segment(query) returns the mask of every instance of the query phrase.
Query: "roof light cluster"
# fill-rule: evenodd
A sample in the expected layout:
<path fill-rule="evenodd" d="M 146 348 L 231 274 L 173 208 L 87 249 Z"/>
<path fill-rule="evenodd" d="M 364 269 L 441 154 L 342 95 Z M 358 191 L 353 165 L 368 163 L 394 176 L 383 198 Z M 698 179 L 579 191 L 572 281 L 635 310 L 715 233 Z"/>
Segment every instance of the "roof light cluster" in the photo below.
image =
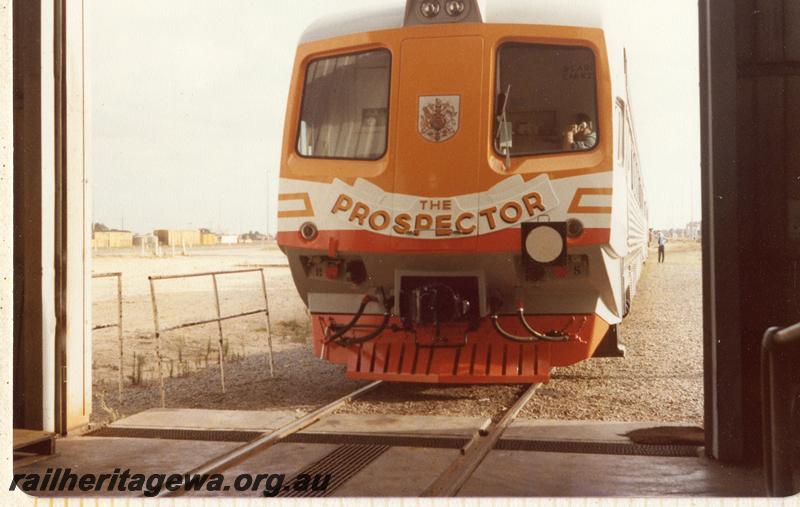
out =
<path fill-rule="evenodd" d="M 440 14 L 441 10 L 441 5 L 439 0 L 424 0 L 420 5 L 420 12 L 423 17 L 430 19 L 434 18 Z M 466 6 L 463 0 L 446 0 L 444 3 L 444 10 L 450 17 L 457 17 L 464 13 Z"/>
<path fill-rule="evenodd" d="M 407 0 L 406 17 L 405 24 L 406 26 L 418 24 L 472 22 L 482 22 L 482 18 L 477 3 L 473 0 Z"/>

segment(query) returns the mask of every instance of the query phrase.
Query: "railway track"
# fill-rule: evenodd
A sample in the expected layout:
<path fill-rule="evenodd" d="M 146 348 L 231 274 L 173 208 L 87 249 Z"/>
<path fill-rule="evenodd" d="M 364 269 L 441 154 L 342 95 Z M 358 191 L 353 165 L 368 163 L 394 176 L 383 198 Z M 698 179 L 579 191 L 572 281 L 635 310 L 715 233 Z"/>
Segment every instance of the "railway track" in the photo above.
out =
<path fill-rule="evenodd" d="M 277 496 L 327 496 L 393 446 L 448 448 L 461 450 L 457 457 L 426 489 L 421 496 L 428 497 L 447 497 L 456 495 L 496 444 L 503 433 L 542 384 L 532 384 L 519 396 L 511 407 L 505 410 L 497 421 L 481 428 L 469 439 L 380 435 L 361 436 L 349 434 L 317 436 L 309 437 L 300 432 L 333 412 L 346 403 L 355 400 L 383 383 L 378 381 L 367 385 L 320 408 L 307 415 L 276 430 L 262 435 L 235 449 L 215 457 L 190 471 L 186 475 L 218 474 L 254 457 L 280 442 L 333 443 L 340 444 L 335 450 L 302 470 L 300 474 L 332 473 L 331 484 L 323 491 L 298 492 L 291 488 L 293 477 L 286 482 L 288 487 Z M 170 497 L 183 496 L 186 492 L 182 485 L 173 491 L 163 490 L 158 497 Z"/>

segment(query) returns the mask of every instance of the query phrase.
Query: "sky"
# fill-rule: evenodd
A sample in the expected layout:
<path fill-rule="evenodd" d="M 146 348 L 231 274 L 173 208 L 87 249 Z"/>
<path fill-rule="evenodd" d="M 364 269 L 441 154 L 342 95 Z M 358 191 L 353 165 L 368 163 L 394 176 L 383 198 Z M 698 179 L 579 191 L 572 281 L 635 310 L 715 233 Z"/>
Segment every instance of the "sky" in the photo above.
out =
<path fill-rule="evenodd" d="M 218 232 L 275 231 L 278 176 L 286 99 L 297 41 L 305 27 L 318 18 L 345 11 L 386 6 L 386 0 L 296 0 L 286 3 L 262 0 L 86 0 L 87 103 L 90 133 L 88 148 L 92 173 L 94 220 L 110 227 L 146 232 L 156 228 L 209 228 Z M 700 218 L 700 167 L 697 8 L 696 0 L 606 0 L 626 31 L 633 110 L 652 228 L 679 227 Z M 580 4 L 583 0 L 563 0 Z"/>

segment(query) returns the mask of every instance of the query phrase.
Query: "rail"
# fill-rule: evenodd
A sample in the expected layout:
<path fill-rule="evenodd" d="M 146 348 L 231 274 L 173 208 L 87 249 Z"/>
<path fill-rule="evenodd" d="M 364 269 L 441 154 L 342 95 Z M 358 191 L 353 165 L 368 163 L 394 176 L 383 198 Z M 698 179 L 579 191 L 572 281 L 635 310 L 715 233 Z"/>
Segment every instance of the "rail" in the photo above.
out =
<path fill-rule="evenodd" d="M 263 268 L 224 271 L 219 271 L 174 275 L 152 276 L 148 277 L 150 288 L 155 334 L 157 368 L 159 378 L 161 401 L 161 406 L 165 408 L 166 396 L 162 364 L 163 360 L 161 339 L 163 334 L 167 332 L 214 323 L 217 323 L 218 333 L 218 349 L 221 390 L 225 394 L 225 371 L 224 336 L 222 323 L 226 321 L 264 313 L 267 325 L 265 329 L 268 345 L 270 376 L 274 378 L 274 363 L 269 308 L 265 276 Z M 160 323 L 155 285 L 156 281 L 183 279 L 200 277 L 210 277 L 212 281 L 216 312 L 216 317 L 197 321 L 188 322 L 161 329 Z M 248 273 L 260 273 L 261 287 L 264 300 L 264 307 L 244 312 L 223 316 L 221 310 L 217 277 L 226 275 L 243 274 Z"/>
<path fill-rule="evenodd" d="M 114 272 L 112 273 L 100 273 L 92 275 L 92 279 L 99 279 L 116 278 L 117 284 L 117 306 L 118 314 L 116 323 L 103 324 L 92 327 L 92 331 L 114 328 L 118 329 L 119 362 L 118 367 L 118 399 L 121 403 L 123 399 L 123 360 L 124 356 L 123 351 L 123 308 L 122 285 L 122 272 Z"/>
<path fill-rule="evenodd" d="M 505 412 L 500 420 L 483 432 L 479 432 L 463 449 L 461 453 L 437 479 L 422 492 L 421 497 L 451 497 L 456 496 L 497 443 L 503 434 L 527 403 L 543 385 L 539 383 L 530 385 L 509 409 Z"/>
<path fill-rule="evenodd" d="M 761 372 L 764 470 L 767 492 L 769 496 L 784 497 L 796 494 L 800 488 L 795 479 L 795 461 L 800 453 L 800 433 L 793 426 L 800 425 L 800 372 L 797 366 L 800 362 L 800 323 L 782 329 L 775 327 L 768 329 L 763 339 L 761 358 Z"/>
<path fill-rule="evenodd" d="M 289 423 L 274 431 L 264 433 L 257 438 L 245 444 L 230 451 L 217 456 L 186 473 L 183 477 L 188 477 L 194 475 L 209 475 L 222 472 L 252 457 L 257 454 L 265 451 L 289 436 L 300 431 L 317 422 L 323 417 L 333 412 L 343 405 L 357 398 L 381 385 L 383 381 L 374 381 L 304 416 Z M 187 491 L 177 486 L 174 490 L 164 490 L 157 496 L 162 497 L 170 497 L 181 496 Z"/>

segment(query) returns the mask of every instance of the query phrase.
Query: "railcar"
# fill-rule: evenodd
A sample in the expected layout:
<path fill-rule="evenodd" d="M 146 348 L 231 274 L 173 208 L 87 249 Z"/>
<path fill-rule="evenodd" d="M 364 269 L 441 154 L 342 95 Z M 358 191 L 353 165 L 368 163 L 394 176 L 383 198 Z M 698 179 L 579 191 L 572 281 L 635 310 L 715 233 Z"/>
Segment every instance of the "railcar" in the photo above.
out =
<path fill-rule="evenodd" d="M 298 47 L 287 105 L 280 175 L 278 244 L 288 257 L 294 282 L 311 315 L 314 353 L 325 360 L 346 365 L 349 378 L 452 383 L 524 383 L 548 380 L 551 369 L 594 357 L 622 356 L 616 330 L 628 311 L 647 252 L 647 210 L 629 101 L 626 63 L 621 45 L 609 43 L 600 11 L 586 5 L 546 7 L 544 2 L 524 2 L 525 8 L 482 8 L 473 0 L 408 0 L 405 7 L 317 22 L 305 32 Z"/>

